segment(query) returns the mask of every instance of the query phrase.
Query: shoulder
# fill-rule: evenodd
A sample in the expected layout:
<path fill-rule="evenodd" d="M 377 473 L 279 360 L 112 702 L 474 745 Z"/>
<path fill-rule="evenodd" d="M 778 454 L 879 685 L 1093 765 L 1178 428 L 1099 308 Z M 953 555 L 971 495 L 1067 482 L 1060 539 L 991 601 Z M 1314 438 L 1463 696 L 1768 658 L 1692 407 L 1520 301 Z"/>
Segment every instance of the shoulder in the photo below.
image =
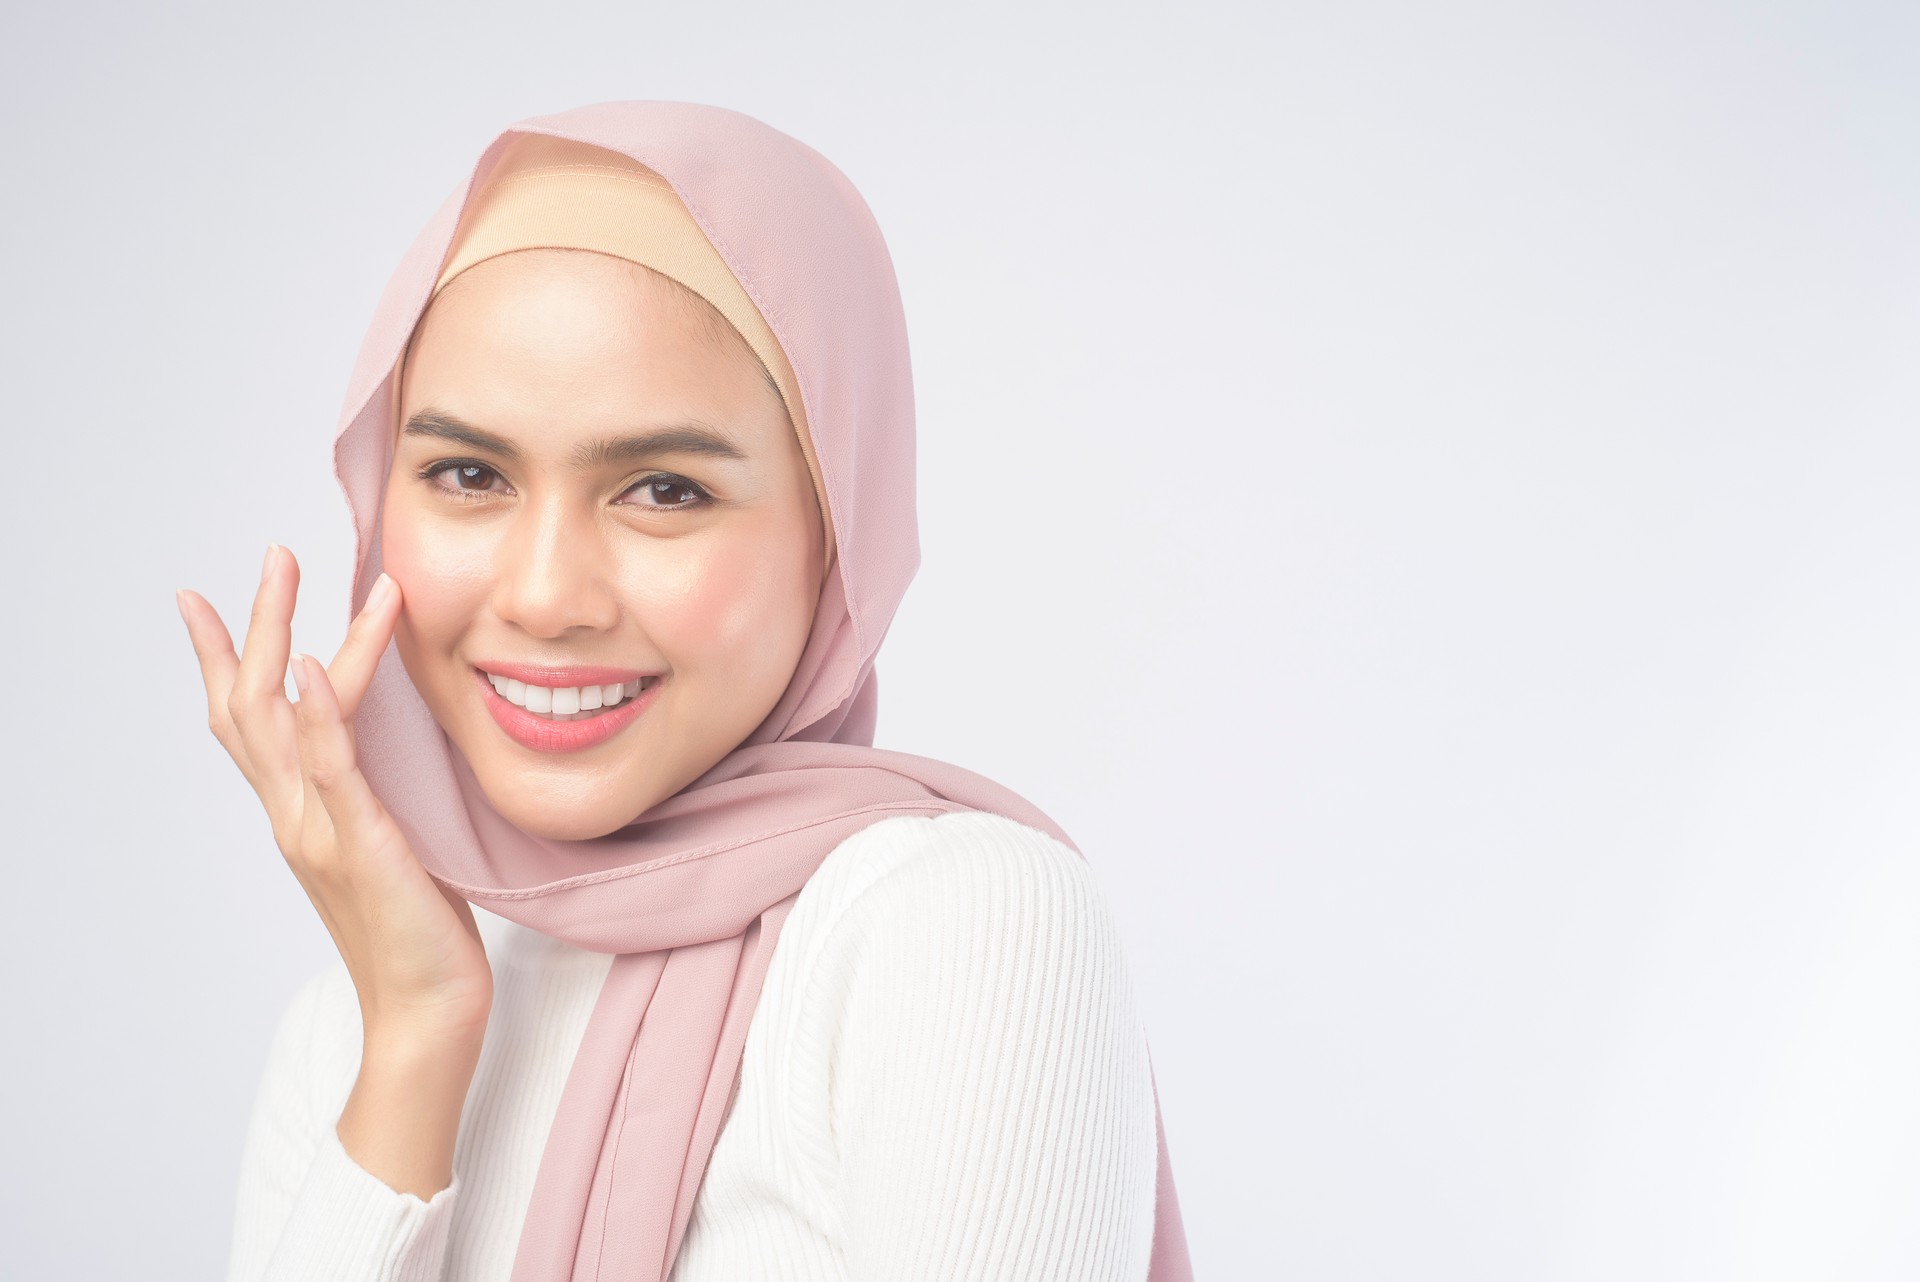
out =
<path fill-rule="evenodd" d="M 786 1080 L 825 1117 L 817 1132 L 840 1163 L 834 1177 L 848 1226 L 848 1252 L 861 1276 L 962 1276 L 961 1266 L 989 1251 L 1006 1263 L 994 1276 L 1083 1277 L 1143 1274 L 1155 1195 L 1157 1131 L 1147 1046 L 1115 923 L 1087 860 L 1055 837 L 995 814 L 959 813 L 884 820 L 842 842 L 801 896 L 821 892 L 794 910 L 809 957 L 794 989 L 806 1009 L 820 1071 Z"/>
<path fill-rule="evenodd" d="M 1003 946 L 1037 946 L 1048 931 L 1071 927 L 1104 935 L 1112 931 L 1111 917 L 1093 869 L 1080 854 L 1051 835 L 996 813 L 963 811 L 934 816 L 898 816 L 876 822 L 840 842 L 803 889 L 786 928 L 815 939 L 835 938 L 843 948 L 866 940 L 931 945 L 944 934 L 962 931 L 980 946 L 997 939 Z"/>
<path fill-rule="evenodd" d="M 901 1001 L 953 1021 L 967 1008 L 988 1007 L 1040 1022 L 1080 1018 L 1097 1007 L 1105 1019 L 1125 1026 L 1134 1019 L 1134 997 L 1117 925 L 1091 866 L 1078 852 L 1049 834 L 996 814 L 971 811 L 884 819 L 842 841 L 803 889 L 782 932 L 777 961 L 784 976 L 807 976 L 794 997 L 817 1019 L 847 1034 L 869 1020 L 894 1021 Z"/>
<path fill-rule="evenodd" d="M 1058 900 L 1098 901 L 1099 891 L 1090 867 L 1080 854 L 1049 834 L 995 813 L 961 811 L 934 816 L 898 816 L 878 821 L 844 839 L 825 860 L 803 893 L 821 903 L 848 906 L 868 897 L 981 895 L 1015 890 Z"/>
<path fill-rule="evenodd" d="M 840 841 L 801 890 L 780 932 L 747 1040 L 736 1106 L 716 1145 L 702 1200 L 750 1206 L 774 1189 L 826 1238 L 849 1276 L 884 1278 L 1140 1278 L 1146 1274 L 1156 1188 L 1156 1130 L 1150 1064 L 1113 921 L 1087 860 L 1054 836 L 990 812 L 883 818 Z M 705 1246 L 703 1211 L 698 1207 L 688 1243 Z"/>

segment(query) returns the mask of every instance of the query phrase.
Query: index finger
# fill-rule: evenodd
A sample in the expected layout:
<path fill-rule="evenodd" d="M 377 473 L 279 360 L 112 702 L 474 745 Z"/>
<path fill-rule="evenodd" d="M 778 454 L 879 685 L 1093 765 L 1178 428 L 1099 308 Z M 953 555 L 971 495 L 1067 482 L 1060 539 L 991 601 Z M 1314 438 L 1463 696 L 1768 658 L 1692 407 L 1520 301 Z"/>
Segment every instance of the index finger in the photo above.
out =
<path fill-rule="evenodd" d="M 200 595 L 189 589 L 176 589 L 176 602 L 196 655 L 208 698 L 210 726 L 218 730 L 226 718 L 227 699 L 239 661 L 232 645 L 230 636 L 216 609 Z"/>
<path fill-rule="evenodd" d="M 300 579 L 299 567 L 290 550 L 279 544 L 269 545 L 230 696 L 252 705 L 276 701 L 285 705 L 290 720 L 292 709 L 285 693 L 291 644 L 291 617 Z"/>

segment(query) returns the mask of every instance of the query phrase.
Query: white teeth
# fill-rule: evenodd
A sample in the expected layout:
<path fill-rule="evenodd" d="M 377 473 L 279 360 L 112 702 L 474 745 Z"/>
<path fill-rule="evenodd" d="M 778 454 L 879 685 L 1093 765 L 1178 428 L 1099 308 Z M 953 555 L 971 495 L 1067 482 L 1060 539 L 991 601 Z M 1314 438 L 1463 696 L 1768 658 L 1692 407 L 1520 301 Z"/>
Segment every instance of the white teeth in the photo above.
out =
<path fill-rule="evenodd" d="M 636 679 L 630 682 L 567 688 L 551 688 L 528 684 L 485 672 L 488 680 L 502 697 L 531 712 L 559 719 L 575 719 L 614 707 L 639 693 L 646 679 Z"/>
<path fill-rule="evenodd" d="M 517 705 L 525 706 L 525 686 L 522 682 L 488 673 L 483 673 L 499 694 Z"/>

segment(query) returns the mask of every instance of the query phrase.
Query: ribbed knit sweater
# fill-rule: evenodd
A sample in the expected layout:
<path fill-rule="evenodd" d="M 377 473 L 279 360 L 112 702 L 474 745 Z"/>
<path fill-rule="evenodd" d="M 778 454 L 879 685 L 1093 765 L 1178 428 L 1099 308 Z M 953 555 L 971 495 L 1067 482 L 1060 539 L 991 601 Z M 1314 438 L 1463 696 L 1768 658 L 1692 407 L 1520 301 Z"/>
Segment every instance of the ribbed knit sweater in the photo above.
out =
<path fill-rule="evenodd" d="M 1115 926 L 1086 861 L 1050 836 L 996 815 L 967 812 L 882 819 L 841 842 L 802 890 L 782 931 L 746 1039 L 737 1094 L 714 1148 L 673 1273 L 674 1282 L 886 1282 L 1144 1279 L 1152 1240 L 1157 1149 L 1147 1051 Z M 611 955 L 584 951 L 476 909 L 495 980 L 494 1004 L 456 1139 L 452 1183 L 428 1200 L 392 1189 L 348 1157 L 334 1129 L 358 1073 L 362 1036 L 357 998 L 344 964 L 332 965 L 301 987 L 278 1024 L 250 1122 L 237 1195 L 228 1282 L 507 1282 L 548 1131 Z"/>

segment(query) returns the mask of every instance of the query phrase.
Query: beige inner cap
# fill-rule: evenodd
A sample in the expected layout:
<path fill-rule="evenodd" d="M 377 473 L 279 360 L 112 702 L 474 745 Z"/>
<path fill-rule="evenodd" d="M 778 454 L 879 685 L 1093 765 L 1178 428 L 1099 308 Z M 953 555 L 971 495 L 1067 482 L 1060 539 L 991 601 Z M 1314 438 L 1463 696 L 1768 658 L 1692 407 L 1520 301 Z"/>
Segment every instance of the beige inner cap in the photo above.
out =
<path fill-rule="evenodd" d="M 486 259 L 524 249 L 559 248 L 590 250 L 622 258 L 666 275 L 705 299 L 739 332 L 776 382 L 806 460 L 822 518 L 826 566 L 833 563 L 835 543 L 829 505 L 793 370 L 765 320 L 663 176 L 624 155 L 599 147 L 545 135 L 521 134 L 506 146 L 500 161 L 467 208 L 433 292 L 435 296 L 459 273 Z"/>

